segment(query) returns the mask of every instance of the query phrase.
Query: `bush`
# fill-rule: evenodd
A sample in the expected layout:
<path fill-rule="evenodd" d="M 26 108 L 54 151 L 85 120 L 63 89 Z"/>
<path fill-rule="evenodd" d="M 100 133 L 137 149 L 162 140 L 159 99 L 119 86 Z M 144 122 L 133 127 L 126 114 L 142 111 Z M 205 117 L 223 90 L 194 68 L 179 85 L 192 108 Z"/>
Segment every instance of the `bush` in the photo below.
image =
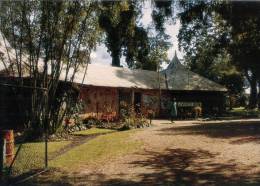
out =
<path fill-rule="evenodd" d="M 102 121 L 94 117 L 89 117 L 84 119 L 83 120 L 83 124 L 88 128 L 94 127 L 94 126 L 99 128 L 103 128 L 104 125 Z"/>
<path fill-rule="evenodd" d="M 150 125 L 147 119 L 140 113 L 136 113 L 133 105 L 129 105 L 124 102 L 122 102 L 120 103 L 121 107 L 121 116 L 122 128 L 121 126 L 120 130 L 127 130 L 135 128 L 141 128 L 150 126 Z"/>

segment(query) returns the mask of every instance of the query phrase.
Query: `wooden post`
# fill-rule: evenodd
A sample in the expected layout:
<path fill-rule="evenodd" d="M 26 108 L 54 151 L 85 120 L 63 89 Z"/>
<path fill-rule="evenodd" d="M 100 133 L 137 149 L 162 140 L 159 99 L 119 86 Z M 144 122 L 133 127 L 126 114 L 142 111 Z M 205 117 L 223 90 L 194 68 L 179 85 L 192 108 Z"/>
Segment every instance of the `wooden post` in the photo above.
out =
<path fill-rule="evenodd" d="M 2 132 L 1 131 L 0 142 L 0 179 L 1 181 L 4 173 L 4 172 L 6 157 L 6 150 L 5 148 L 6 144 L 6 140 L 5 140 Z"/>
<path fill-rule="evenodd" d="M 131 103 L 133 107 L 134 105 L 134 90 L 132 88 L 131 93 Z"/>
<path fill-rule="evenodd" d="M 45 128 L 45 169 L 49 168 L 48 167 L 48 132 L 49 134 L 48 127 L 48 121 L 49 123 L 47 111 L 45 111 L 45 124 L 44 122 Z M 47 106 L 46 110 L 48 110 L 48 91 L 45 91 L 45 96 L 46 108 Z"/>
<path fill-rule="evenodd" d="M 48 167 L 48 133 L 46 129 L 45 138 L 45 169 L 49 168 Z"/>
<path fill-rule="evenodd" d="M 158 108 L 159 106 L 158 111 L 158 117 L 160 117 L 161 113 L 161 87 L 160 72 L 160 63 L 158 63 L 157 66 L 158 80 L 158 88 L 159 92 L 158 99 L 159 97 L 158 102 Z"/>
<path fill-rule="evenodd" d="M 14 144 L 14 135 L 13 130 L 4 130 L 3 133 L 4 133 L 5 145 L 5 156 L 6 166 L 8 166 L 9 167 L 12 163 L 14 159 L 14 156 L 15 152 L 14 154 L 15 149 Z"/>

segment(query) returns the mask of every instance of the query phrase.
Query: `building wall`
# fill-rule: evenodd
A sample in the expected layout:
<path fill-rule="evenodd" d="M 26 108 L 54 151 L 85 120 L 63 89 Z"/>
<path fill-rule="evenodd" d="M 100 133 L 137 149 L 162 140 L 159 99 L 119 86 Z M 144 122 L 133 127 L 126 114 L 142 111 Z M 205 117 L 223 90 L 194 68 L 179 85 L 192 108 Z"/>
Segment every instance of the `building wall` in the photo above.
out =
<path fill-rule="evenodd" d="M 159 92 L 157 91 L 151 90 L 147 90 L 149 91 L 142 91 L 142 99 L 141 110 L 144 115 L 147 115 L 148 110 L 152 110 L 157 116 L 159 113 Z"/>
<path fill-rule="evenodd" d="M 171 91 L 165 90 L 161 91 L 161 109 L 159 115 L 159 90 L 149 90 L 147 91 L 143 91 L 143 105 L 142 103 L 143 113 L 145 113 L 149 109 L 156 111 L 156 117 L 169 118 L 169 113 L 170 103 L 174 97 L 176 100 L 178 108 L 179 117 L 184 119 L 185 118 L 190 118 L 194 117 L 194 107 L 199 106 L 202 108 L 202 116 L 213 115 L 221 115 L 224 111 L 225 98 L 225 94 L 222 92 L 197 91 Z"/>
<path fill-rule="evenodd" d="M 176 98 L 177 104 L 179 103 L 191 105 L 191 106 L 178 107 L 179 113 L 184 115 L 179 118 L 187 118 L 192 117 L 193 108 L 192 104 L 199 104 L 202 108 L 202 115 L 219 115 L 223 111 L 224 101 L 224 97 L 223 93 L 218 92 L 194 91 L 166 91 L 168 90 L 161 91 L 161 109 L 159 112 L 159 90 L 128 89 L 99 87 L 89 86 L 81 89 L 80 93 L 80 97 L 85 105 L 83 115 L 85 117 L 94 117 L 100 119 L 107 120 L 105 119 L 113 120 L 117 120 L 120 116 L 120 107 L 119 103 L 123 101 L 129 105 L 130 104 L 134 105 L 135 101 L 135 93 L 139 93 L 141 95 L 140 104 L 140 111 L 144 116 L 148 116 L 148 111 L 151 110 L 155 113 L 155 117 L 169 118 L 169 104 L 172 98 Z"/>
<path fill-rule="evenodd" d="M 155 113 L 155 117 L 163 117 L 168 114 L 169 106 L 169 102 L 171 99 L 171 95 L 166 91 L 161 91 L 161 109 L 159 112 L 159 94 L 160 94 L 159 90 L 144 90 L 142 93 L 142 110 L 143 114 L 147 115 L 147 111 L 149 110 L 153 110 Z"/>
<path fill-rule="evenodd" d="M 13 85 L 15 86 L 5 86 L 1 85 L 0 88 L 0 116 L 1 120 L 0 129 L 9 129 L 20 130 L 24 129 L 25 124 L 27 124 L 30 116 L 31 104 L 31 90 L 29 89 L 25 89 L 16 87 L 15 85 L 18 85 L 18 81 L 13 81 L 16 79 L 12 78 L 0 77 L 0 83 L 2 84 L 6 84 Z M 25 78 L 24 81 L 25 86 L 27 82 Z"/>
<path fill-rule="evenodd" d="M 202 110 L 202 114 L 203 116 L 212 115 L 221 115 L 224 111 L 225 97 L 225 93 L 221 92 L 211 91 L 172 91 L 171 93 L 173 97 L 175 97 L 177 101 L 182 102 L 190 102 L 201 103 Z"/>
<path fill-rule="evenodd" d="M 84 105 L 84 112 L 82 113 L 83 117 L 92 117 L 105 120 L 110 119 L 108 120 L 113 120 L 117 119 L 118 115 L 118 92 L 116 88 L 97 87 L 90 86 L 81 88 L 80 93 L 80 97 Z"/>
<path fill-rule="evenodd" d="M 128 89 L 112 88 L 106 87 L 101 87 L 87 86 L 80 89 L 80 98 L 84 105 L 84 110 L 81 117 L 87 118 L 92 117 L 106 120 L 107 117 L 110 120 L 114 120 L 118 119 L 120 115 L 119 111 L 120 109 L 118 104 L 122 101 L 127 102 L 128 106 L 129 105 L 134 103 L 134 93 L 141 93 L 141 104 L 140 102 L 141 109 L 141 113 L 146 116 L 149 110 L 153 110 L 156 114 L 158 116 L 159 111 L 158 107 L 159 103 L 158 104 L 159 98 L 158 100 L 159 91 L 155 90 Z"/>

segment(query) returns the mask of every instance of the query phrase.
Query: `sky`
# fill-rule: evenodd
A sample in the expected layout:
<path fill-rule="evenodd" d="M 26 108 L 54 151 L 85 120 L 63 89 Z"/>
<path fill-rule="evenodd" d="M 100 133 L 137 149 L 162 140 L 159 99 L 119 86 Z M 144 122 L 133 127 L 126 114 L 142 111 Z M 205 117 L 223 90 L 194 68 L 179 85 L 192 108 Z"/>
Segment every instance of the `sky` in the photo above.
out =
<path fill-rule="evenodd" d="M 168 58 L 171 60 L 173 57 L 176 49 L 177 55 L 180 58 L 184 57 L 182 52 L 178 50 L 178 41 L 177 37 L 180 26 L 180 23 L 177 19 L 175 24 L 171 24 L 167 23 L 166 26 L 166 33 L 171 36 L 170 41 L 172 43 L 172 47 L 168 50 Z M 103 44 L 101 44 L 97 46 L 96 50 L 91 53 L 91 63 L 94 64 L 111 65 L 112 60 L 109 53 L 108 54 L 107 49 L 105 45 Z M 143 16 L 141 20 L 141 23 L 146 27 L 150 24 L 152 23 L 152 19 L 151 14 L 152 10 L 150 1 L 146 1 L 143 7 Z M 121 63 L 125 66 L 125 60 L 123 56 L 121 59 Z"/>

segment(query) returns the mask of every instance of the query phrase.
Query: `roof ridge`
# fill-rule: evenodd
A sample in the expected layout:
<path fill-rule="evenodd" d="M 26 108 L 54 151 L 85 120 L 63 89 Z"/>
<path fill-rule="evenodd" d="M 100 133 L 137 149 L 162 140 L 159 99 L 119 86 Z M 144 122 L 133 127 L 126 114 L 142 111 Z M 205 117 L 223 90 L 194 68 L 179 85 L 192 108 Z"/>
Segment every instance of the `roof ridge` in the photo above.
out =
<path fill-rule="evenodd" d="M 135 71 L 139 71 L 154 72 L 158 72 L 156 71 L 142 69 L 133 69 L 126 67 L 122 67 L 124 66 L 120 67 L 109 65 L 105 65 L 99 64 L 95 63 L 97 64 L 90 63 L 87 65 L 92 65 L 99 66 L 103 68 L 108 68 L 119 69 L 126 70 Z"/>

